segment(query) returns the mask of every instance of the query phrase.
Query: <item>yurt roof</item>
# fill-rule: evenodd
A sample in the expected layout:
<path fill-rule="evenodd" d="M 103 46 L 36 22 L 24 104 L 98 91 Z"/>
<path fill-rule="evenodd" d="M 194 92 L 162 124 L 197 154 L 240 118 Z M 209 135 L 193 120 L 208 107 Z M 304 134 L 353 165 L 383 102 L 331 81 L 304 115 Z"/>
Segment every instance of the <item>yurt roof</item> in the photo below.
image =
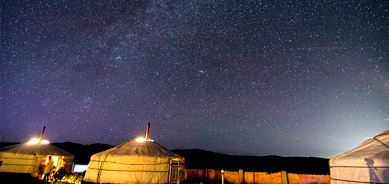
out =
<path fill-rule="evenodd" d="M 117 155 L 136 156 L 143 157 L 141 156 L 158 157 L 162 157 L 179 158 L 183 159 L 184 158 L 163 147 L 155 142 L 149 141 L 137 141 L 137 139 L 133 139 L 133 140 L 128 141 L 116 147 L 107 150 L 96 154 L 97 155 L 104 154 Z"/>
<path fill-rule="evenodd" d="M 378 135 L 373 138 L 367 140 L 357 147 L 351 150 L 333 157 L 330 161 L 330 166 L 358 166 L 365 165 L 368 160 L 374 160 L 374 167 L 385 166 L 389 166 L 389 130 L 388 130 Z"/>
<path fill-rule="evenodd" d="M 389 135 L 389 130 L 385 131 L 382 133 L 376 136 L 377 137 L 387 135 Z"/>
<path fill-rule="evenodd" d="M 42 143 L 32 144 L 26 143 L 24 144 L 19 144 L 10 146 L 0 149 L 0 152 L 5 152 L 19 154 L 39 155 L 50 155 L 69 156 L 74 156 L 74 155 L 63 150 L 51 144 L 40 144 Z"/>

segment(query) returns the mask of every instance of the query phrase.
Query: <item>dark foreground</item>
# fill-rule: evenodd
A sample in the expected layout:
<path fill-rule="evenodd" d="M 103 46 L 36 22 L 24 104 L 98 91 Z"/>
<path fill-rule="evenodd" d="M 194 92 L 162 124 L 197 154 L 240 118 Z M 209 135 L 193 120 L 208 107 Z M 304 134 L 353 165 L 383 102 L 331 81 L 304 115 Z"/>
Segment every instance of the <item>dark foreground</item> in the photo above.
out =
<path fill-rule="evenodd" d="M 30 174 L 26 174 L 12 173 L 0 173 L 0 183 L 3 184 L 19 183 L 22 184 L 41 184 L 41 181 L 36 178 L 31 177 Z"/>
<path fill-rule="evenodd" d="M 30 176 L 30 174 L 9 173 L 8 173 L 0 173 L 0 183 L 3 184 L 12 184 L 16 183 L 21 184 L 44 184 L 44 182 Z M 197 184 L 201 183 L 206 184 L 221 183 L 221 181 L 208 180 L 204 179 L 190 179 L 184 181 L 183 184 Z M 74 183 L 74 182 L 56 182 L 53 184 L 67 184 Z M 77 182 L 76 183 L 88 184 L 92 184 L 94 183 L 84 182 Z M 224 183 L 228 184 L 227 182 Z"/>
<path fill-rule="evenodd" d="M 12 184 L 16 183 L 25 184 L 43 184 L 46 183 L 42 181 L 35 177 L 31 177 L 31 175 L 30 174 L 10 173 L 0 173 L 0 184 Z M 53 184 L 69 184 L 73 183 L 78 184 L 82 183 L 82 180 L 83 176 L 78 174 L 72 174 L 64 177 L 65 180 L 59 181 L 51 181 L 48 183 Z"/>

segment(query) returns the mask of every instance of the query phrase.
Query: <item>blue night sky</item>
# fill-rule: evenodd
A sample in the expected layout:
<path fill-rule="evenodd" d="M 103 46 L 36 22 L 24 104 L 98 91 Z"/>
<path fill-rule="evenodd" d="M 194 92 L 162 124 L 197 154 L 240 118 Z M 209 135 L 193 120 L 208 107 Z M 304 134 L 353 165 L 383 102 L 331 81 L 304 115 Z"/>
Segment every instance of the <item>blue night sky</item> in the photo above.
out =
<path fill-rule="evenodd" d="M 338 1 L 334 0 L 278 1 L 170 0 L 119 1 L 85 0 L 57 0 L 53 1 L 1 0 L 1 73 L 0 142 L 25 142 L 40 135 L 42 128 L 46 126 L 44 138 L 52 142 L 73 142 L 83 144 L 103 143 L 115 146 L 145 134 L 147 123 L 151 123 L 150 138 L 168 149 L 199 149 L 234 155 L 247 155 L 312 156 L 329 158 L 353 148 L 370 138 L 389 129 L 389 1 L 361 0 Z"/>

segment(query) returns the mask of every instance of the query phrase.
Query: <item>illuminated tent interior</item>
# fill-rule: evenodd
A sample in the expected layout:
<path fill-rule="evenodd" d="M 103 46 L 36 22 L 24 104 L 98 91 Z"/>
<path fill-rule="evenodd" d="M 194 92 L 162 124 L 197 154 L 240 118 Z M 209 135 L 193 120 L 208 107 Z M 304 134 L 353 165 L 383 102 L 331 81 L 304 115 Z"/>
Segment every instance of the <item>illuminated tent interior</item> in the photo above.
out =
<path fill-rule="evenodd" d="M 0 150 L 0 160 L 2 161 L 2 165 L 0 167 L 0 172 L 13 173 L 23 173 L 30 174 L 34 177 L 38 176 L 38 171 L 41 164 L 45 162 L 48 156 L 51 155 L 56 165 L 61 161 L 65 161 L 65 171 L 70 172 L 72 168 L 72 166 L 74 159 L 74 155 L 67 152 L 59 148 L 52 145 L 47 141 L 41 140 L 43 141 L 34 140 L 24 144 L 20 144 L 6 147 Z"/>
<path fill-rule="evenodd" d="M 330 170 L 331 184 L 356 183 L 389 183 L 389 130 L 388 130 L 366 141 L 357 147 L 351 150 L 333 157 L 329 162 L 330 166 Z"/>

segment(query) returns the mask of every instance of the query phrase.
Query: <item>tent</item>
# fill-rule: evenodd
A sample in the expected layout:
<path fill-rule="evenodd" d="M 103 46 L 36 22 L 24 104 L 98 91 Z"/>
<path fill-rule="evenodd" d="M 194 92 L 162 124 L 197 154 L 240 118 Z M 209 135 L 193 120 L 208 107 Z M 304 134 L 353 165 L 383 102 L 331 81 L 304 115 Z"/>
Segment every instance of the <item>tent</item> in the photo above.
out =
<path fill-rule="evenodd" d="M 32 144 L 30 143 L 21 144 L 5 147 L 0 150 L 0 160 L 2 163 L 0 167 L 0 172 L 9 173 L 23 173 L 30 174 L 34 177 L 38 176 L 39 167 L 44 163 L 48 156 L 52 156 L 55 162 L 65 161 L 65 171 L 70 172 L 72 168 L 72 166 L 74 159 L 74 155 L 67 152 L 55 146 L 50 144 L 46 144 L 40 142 Z"/>
<path fill-rule="evenodd" d="M 118 146 L 96 154 L 92 155 L 88 168 L 85 174 L 84 182 L 101 183 L 167 183 L 179 180 L 180 181 L 184 181 L 184 170 L 185 162 L 184 158 L 163 147 L 149 139 L 133 139 Z"/>
<path fill-rule="evenodd" d="M 389 130 L 388 130 L 368 140 L 367 140 L 357 147 L 351 150 L 333 157 L 329 162 L 330 168 L 330 175 L 332 184 L 355 183 L 389 183 Z"/>

